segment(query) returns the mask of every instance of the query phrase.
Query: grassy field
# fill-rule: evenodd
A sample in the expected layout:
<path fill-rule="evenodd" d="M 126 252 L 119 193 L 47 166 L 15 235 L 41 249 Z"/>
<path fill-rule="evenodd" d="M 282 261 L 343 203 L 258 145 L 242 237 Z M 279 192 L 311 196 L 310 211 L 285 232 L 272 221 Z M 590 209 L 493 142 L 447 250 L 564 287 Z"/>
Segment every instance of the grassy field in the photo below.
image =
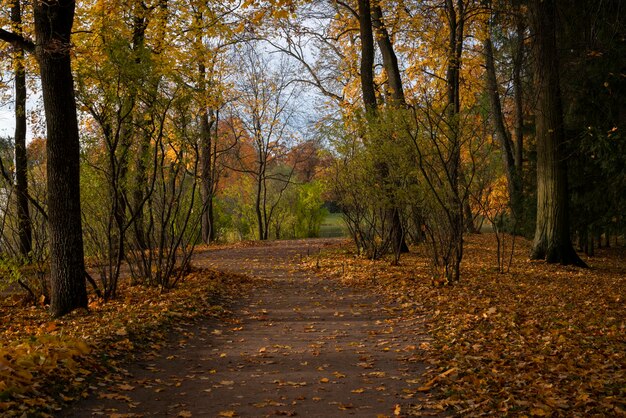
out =
<path fill-rule="evenodd" d="M 339 237 L 344 237 L 348 235 L 348 232 L 342 217 L 342 213 L 329 213 L 322 223 L 320 228 L 320 232 L 319 236 L 324 238 Z"/>

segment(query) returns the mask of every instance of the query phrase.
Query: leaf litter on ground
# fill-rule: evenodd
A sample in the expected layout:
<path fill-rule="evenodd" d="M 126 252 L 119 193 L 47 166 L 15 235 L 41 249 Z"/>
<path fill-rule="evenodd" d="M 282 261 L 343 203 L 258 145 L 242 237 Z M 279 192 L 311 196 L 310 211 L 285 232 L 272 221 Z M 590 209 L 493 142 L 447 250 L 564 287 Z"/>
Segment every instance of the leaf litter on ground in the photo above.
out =
<path fill-rule="evenodd" d="M 398 319 L 424 321 L 430 341 L 417 342 L 418 347 L 408 361 L 423 361 L 429 366 L 423 376 L 414 376 L 415 392 L 428 393 L 428 397 L 403 413 L 418 416 L 444 411 L 467 416 L 488 414 L 526 416 L 626 416 L 626 303 L 626 250 L 622 248 L 600 249 L 595 257 L 586 259 L 591 269 L 567 267 L 528 260 L 530 243 L 519 238 L 509 273 L 497 273 L 495 238 L 492 234 L 470 235 L 466 241 L 461 280 L 451 286 L 433 286 L 426 248 L 419 245 L 402 258 L 398 267 L 385 260 L 374 261 L 355 256 L 352 249 L 328 250 L 307 262 L 307 268 L 319 269 L 331 279 L 340 279 L 351 285 L 366 287 L 382 294 L 402 308 L 393 313 Z"/>
<path fill-rule="evenodd" d="M 159 350 L 169 328 L 183 332 L 182 325 L 199 318 L 220 317 L 228 313 L 227 304 L 246 291 L 253 279 L 238 275 L 223 273 L 208 269 L 191 269 L 191 271 L 175 289 L 163 292 L 156 288 L 121 284 L 119 298 L 106 302 L 90 297 L 89 309 L 78 310 L 60 319 L 51 319 L 45 306 L 16 306 L 17 295 L 10 295 L 0 302 L 0 416 L 26 416 L 35 412 L 39 416 L 53 416 L 63 404 L 87 395 L 89 389 L 98 389 L 90 384 L 90 375 L 99 374 L 106 381 L 115 383 L 108 390 L 123 392 L 101 393 L 102 396 L 117 396 L 120 400 L 131 399 L 122 394 L 134 388 L 125 382 L 123 359 L 138 350 Z"/>

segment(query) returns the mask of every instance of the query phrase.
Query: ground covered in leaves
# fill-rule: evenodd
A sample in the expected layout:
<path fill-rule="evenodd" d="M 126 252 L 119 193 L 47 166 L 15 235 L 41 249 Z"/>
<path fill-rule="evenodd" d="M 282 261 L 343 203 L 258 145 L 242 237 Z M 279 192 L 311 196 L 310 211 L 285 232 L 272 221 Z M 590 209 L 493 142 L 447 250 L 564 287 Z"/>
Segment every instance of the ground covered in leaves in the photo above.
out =
<path fill-rule="evenodd" d="M 141 355 L 116 376 L 98 380 L 90 396 L 63 410 L 58 416 L 71 418 L 102 416 L 121 418 L 159 416 L 190 417 L 258 417 L 291 416 L 314 417 L 367 416 L 383 418 L 404 416 L 408 405 L 430 395 L 416 393 L 424 365 L 414 358 L 424 337 L 420 332 L 424 325 L 419 321 L 398 322 L 393 315 L 399 307 L 394 304 L 381 304 L 376 293 L 343 285 L 339 280 L 329 279 L 315 268 L 307 268 L 307 255 L 319 254 L 321 249 L 345 242 L 331 239 L 270 241 L 261 245 L 242 245 L 198 254 L 195 261 L 199 265 L 247 274 L 256 277 L 254 289 L 240 297 L 230 316 L 221 321 L 199 321 L 172 334 L 162 348 Z"/>
<path fill-rule="evenodd" d="M 625 340 L 626 255 L 623 248 L 601 249 L 594 258 L 586 259 L 590 270 L 527 261 L 528 243 L 518 239 L 509 273 L 497 272 L 494 235 L 468 236 L 461 281 L 451 286 L 433 286 L 426 248 L 418 245 L 395 266 L 386 260 L 372 261 L 355 256 L 349 241 L 306 241 L 232 246 L 201 252 L 194 262 L 196 269 L 173 291 L 166 294 L 141 287 L 123 287 L 120 299 L 105 303 L 94 300 L 87 311 L 76 312 L 60 320 L 51 320 L 44 307 L 21 307 L 11 298 L 0 300 L 0 416 L 13 416 L 35 411 L 38 416 L 89 416 L 132 417 L 166 414 L 173 416 L 405 416 L 409 415 L 624 416 L 626 411 Z M 215 268 L 246 274 L 220 273 Z"/>
<path fill-rule="evenodd" d="M 596 257 L 585 259 L 591 269 L 574 268 L 528 261 L 529 243 L 518 238 L 509 273 L 498 273 L 494 235 L 485 234 L 468 237 L 460 282 L 451 286 L 433 286 L 425 247 L 417 247 L 402 258 L 399 266 L 391 266 L 388 261 L 372 261 L 356 257 L 353 250 L 329 251 L 310 262 L 312 268 L 320 267 L 325 274 L 351 284 L 374 289 L 404 308 L 397 317 L 426 319 L 425 324 L 432 340 L 420 344 L 419 359 L 430 366 L 420 378 L 419 392 L 432 393 L 433 398 L 414 404 L 410 412 L 414 415 L 427 415 L 426 407 L 463 415 L 563 416 L 626 416 L 626 303 L 626 256 L 624 248 L 600 249 Z"/>
<path fill-rule="evenodd" d="M 85 396 L 93 375 L 104 375 L 115 373 L 119 365 L 128 361 L 128 356 L 137 352 L 158 348 L 170 329 L 193 319 L 224 315 L 231 300 L 250 284 L 250 280 L 242 276 L 230 275 L 207 269 L 193 269 L 176 289 L 163 293 L 154 288 L 123 285 L 120 290 L 121 298 L 104 303 L 93 298 L 88 310 L 80 310 L 57 320 L 51 319 L 45 306 L 23 307 L 19 295 L 0 299 L 0 416 L 21 416 L 26 413 L 34 413 L 38 416 L 55 415 L 62 405 Z"/>

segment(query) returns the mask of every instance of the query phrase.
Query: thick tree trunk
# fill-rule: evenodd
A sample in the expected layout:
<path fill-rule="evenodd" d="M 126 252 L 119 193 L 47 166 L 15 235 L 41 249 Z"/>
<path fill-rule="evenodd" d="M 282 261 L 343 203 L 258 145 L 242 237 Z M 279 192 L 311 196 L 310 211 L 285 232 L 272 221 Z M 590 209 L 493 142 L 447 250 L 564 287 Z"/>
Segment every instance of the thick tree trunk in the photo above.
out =
<path fill-rule="evenodd" d="M 70 54 L 71 47 L 70 38 L 74 15 L 75 2 L 70 0 L 59 0 L 52 2 L 35 1 L 34 6 L 35 27 L 37 42 L 36 52 L 40 68 L 43 98 L 47 125 L 47 175 L 50 248 L 51 312 L 54 316 L 61 316 L 77 308 L 87 306 L 87 298 L 84 263 L 81 218 L 79 174 L 79 137 Z"/>
<path fill-rule="evenodd" d="M 359 25 L 361 44 L 360 76 L 364 105 L 367 112 L 371 112 L 376 110 L 377 103 L 375 91 L 373 67 L 374 61 L 374 46 L 372 26 L 372 18 L 369 0 L 358 0 L 359 20 Z"/>
<path fill-rule="evenodd" d="M 387 74 L 389 87 L 391 91 L 391 103 L 393 107 L 403 107 L 406 105 L 401 76 L 396 55 L 389 34 L 383 21 L 382 9 L 378 3 L 375 3 L 371 9 L 371 22 L 376 31 L 376 39 L 383 58 L 383 65 Z M 388 216 L 391 220 L 391 237 L 394 254 L 407 253 L 409 249 L 406 243 L 401 217 L 401 211 L 393 201 Z"/>
<path fill-rule="evenodd" d="M 406 104 L 403 88 L 402 81 L 397 59 L 390 36 L 384 24 L 382 10 L 376 1 L 371 9 L 371 18 L 373 27 L 376 29 L 376 38 L 383 60 L 383 65 L 387 74 L 389 87 L 391 91 L 392 99 L 395 106 L 405 106 Z"/>
<path fill-rule="evenodd" d="M 15 87 L 15 168 L 16 172 L 15 183 L 16 190 L 19 244 L 20 253 L 24 260 L 30 259 L 30 253 L 32 249 L 32 228 L 29 210 L 28 191 L 27 168 L 26 137 L 26 80 L 24 62 L 24 51 L 22 47 L 16 45 L 14 55 Z M 17 34 L 22 36 L 22 23 L 20 2 L 16 0 L 11 7 L 11 21 Z"/>
<path fill-rule="evenodd" d="M 212 144 L 208 112 L 202 111 L 200 118 L 200 133 L 201 143 L 200 147 L 201 169 L 200 175 L 201 181 L 202 214 L 201 217 L 202 239 L 205 244 L 213 242 L 215 238 L 212 208 L 213 204 L 213 182 L 211 166 L 212 158 Z"/>
<path fill-rule="evenodd" d="M 451 267 L 455 270 L 449 273 L 453 274 L 452 280 L 458 281 L 460 277 L 460 265 L 463 255 L 463 234 L 465 229 L 464 218 L 464 204 L 461 198 L 460 186 L 461 170 L 461 147 L 459 135 L 460 93 L 460 74 L 464 32 L 464 0 L 457 0 L 455 5 L 452 0 L 447 0 L 446 5 L 449 27 L 449 52 L 447 72 L 446 76 L 448 101 L 447 108 L 448 125 L 450 126 L 449 142 L 450 156 L 447 171 L 450 179 L 451 195 L 449 199 L 451 214 L 450 222 L 454 254 L 454 265 L 445 268 Z"/>
<path fill-rule="evenodd" d="M 537 218 L 535 235 L 531 255 L 531 259 L 544 259 L 550 263 L 573 264 L 581 266 L 586 265 L 577 255 L 572 245 L 569 231 L 568 192 L 565 153 L 563 148 L 564 136 L 563 119 L 555 29 L 556 19 L 555 0 L 532 0 L 529 4 L 530 22 L 534 37 L 534 77 L 537 95 L 535 112 L 537 145 Z"/>
<path fill-rule="evenodd" d="M 515 54 L 513 60 L 513 88 L 515 111 L 514 139 L 515 147 L 515 165 L 521 186 L 522 182 L 523 166 L 523 129 L 524 125 L 523 104 L 522 69 L 524 53 L 524 39 L 525 27 L 523 18 L 518 4 L 518 14 L 516 26 L 516 39 Z"/>
<path fill-rule="evenodd" d="M 129 110 L 128 121 L 124 122 L 127 132 L 124 138 L 140 142 L 135 161 L 135 170 L 134 181 L 131 187 L 131 205 L 133 221 L 133 232 L 136 246 L 142 250 L 151 248 L 150 240 L 145 229 L 144 207 L 146 202 L 146 185 L 148 181 L 147 166 L 148 155 L 152 138 L 148 130 L 144 125 L 144 130 L 139 137 L 141 129 L 137 129 L 137 125 L 146 124 L 144 116 L 136 110 L 136 105 L 138 93 L 137 88 L 131 84 L 127 99 L 132 107 Z M 141 3 L 135 5 L 133 20 L 132 49 L 134 53 L 134 63 L 137 68 L 146 64 L 143 59 L 145 51 L 145 35 L 149 22 L 145 14 L 145 6 Z M 154 100 L 159 83 L 155 83 L 150 87 L 149 96 Z M 128 158 L 124 164 L 129 165 Z"/>
<path fill-rule="evenodd" d="M 520 219 L 522 208 L 522 194 L 520 178 L 514 156 L 513 149 L 506 126 L 505 126 L 498 89 L 491 38 L 487 37 L 484 42 L 485 66 L 486 68 L 487 88 L 490 104 L 492 122 L 494 126 L 495 135 L 502 149 L 502 157 L 506 175 L 511 208 L 516 219 Z"/>

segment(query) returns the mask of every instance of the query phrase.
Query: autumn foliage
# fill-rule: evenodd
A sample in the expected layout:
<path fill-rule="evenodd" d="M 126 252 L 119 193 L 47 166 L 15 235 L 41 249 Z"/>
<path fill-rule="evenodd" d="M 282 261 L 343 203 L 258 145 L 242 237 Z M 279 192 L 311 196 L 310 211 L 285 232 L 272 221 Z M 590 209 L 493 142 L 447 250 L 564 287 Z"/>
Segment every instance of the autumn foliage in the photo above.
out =
<path fill-rule="evenodd" d="M 427 402 L 415 401 L 412 414 L 417 416 L 446 411 L 464 416 L 479 416 L 485 413 L 521 416 L 619 416 L 625 413 L 626 362 L 625 319 L 626 263 L 622 249 L 607 249 L 590 262 L 592 269 L 566 268 L 526 260 L 530 242 L 518 244 L 511 271 L 505 274 L 498 273 L 493 234 L 469 236 L 462 268 L 464 280 L 452 286 L 436 287 L 431 283 L 427 258 L 422 247 L 404 257 L 401 266 L 390 266 L 388 261 L 373 261 L 354 257 L 352 251 L 329 252 L 319 263 L 324 273 L 350 284 L 376 290 L 385 296 L 399 319 L 425 324 L 427 335 L 415 337 L 419 342 L 415 351 L 410 354 L 411 360 L 427 363 L 427 371 L 421 376 L 416 376 L 415 390 L 408 398 L 427 394 Z"/>
<path fill-rule="evenodd" d="M 10 297 L 3 299 L 0 310 L 3 320 L 0 326 L 0 415 L 5 416 L 20 416 L 25 413 L 36 413 L 40 416 L 53 416 L 63 404 L 86 396 L 95 376 L 122 384 L 123 365 L 135 352 L 160 349 L 169 330 L 191 322 L 196 318 L 217 317 L 227 313 L 230 301 L 252 282 L 248 279 L 205 269 L 193 269 L 175 289 L 164 296 L 158 289 L 140 286 L 129 286 L 127 281 L 120 287 L 125 297 L 104 303 L 96 298 L 92 299 L 88 310 L 80 310 L 57 320 L 52 320 L 44 306 L 32 307 L 19 307 L 19 297 Z"/>

